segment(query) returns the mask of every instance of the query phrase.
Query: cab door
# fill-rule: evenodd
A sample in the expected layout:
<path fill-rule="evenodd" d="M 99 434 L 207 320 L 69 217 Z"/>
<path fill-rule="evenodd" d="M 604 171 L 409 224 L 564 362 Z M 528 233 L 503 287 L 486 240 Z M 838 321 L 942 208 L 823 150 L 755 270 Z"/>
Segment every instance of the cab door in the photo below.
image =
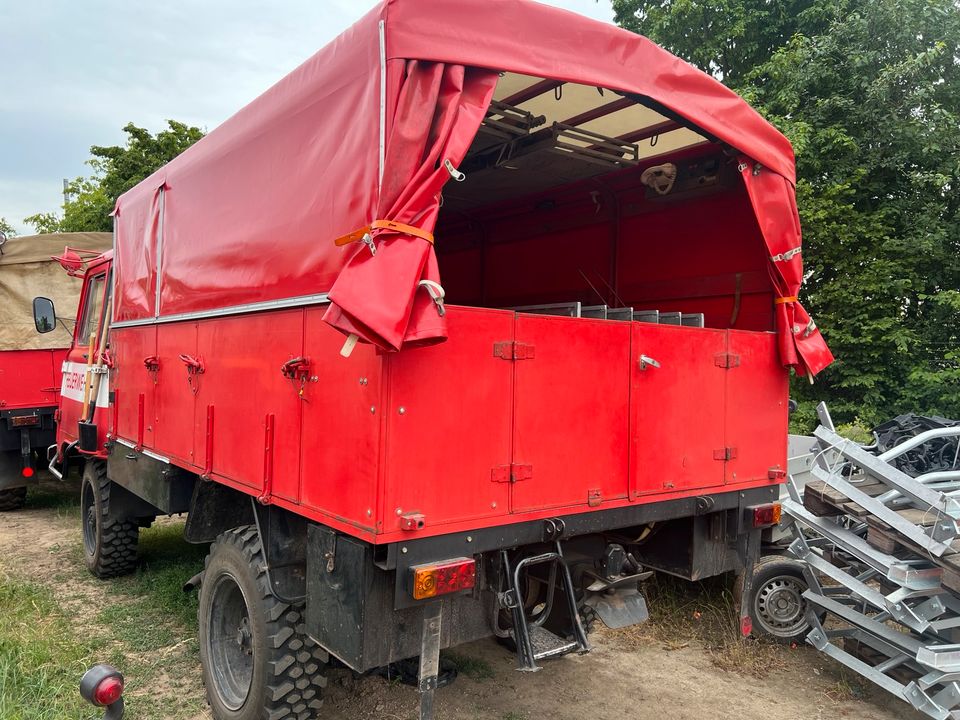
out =
<path fill-rule="evenodd" d="M 100 343 L 100 336 L 103 328 L 109 263 L 93 267 L 88 272 L 84 282 L 73 342 L 64 362 L 61 390 L 61 415 L 58 427 L 58 442 L 72 442 L 78 439 L 78 423 L 82 417 L 87 384 L 93 376 L 92 367 L 97 360 L 95 356 Z M 96 398 L 86 398 L 104 413 L 109 406 L 109 383 L 103 378 Z"/>

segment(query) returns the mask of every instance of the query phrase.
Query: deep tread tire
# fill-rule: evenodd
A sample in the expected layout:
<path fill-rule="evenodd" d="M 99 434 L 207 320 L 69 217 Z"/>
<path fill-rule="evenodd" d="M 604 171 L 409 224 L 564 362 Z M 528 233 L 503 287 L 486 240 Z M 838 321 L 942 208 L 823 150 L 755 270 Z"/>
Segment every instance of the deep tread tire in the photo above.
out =
<path fill-rule="evenodd" d="M 26 501 L 27 487 L 18 487 L 2 490 L 0 490 L 0 512 L 11 511 L 19 509 L 23 507 Z"/>
<path fill-rule="evenodd" d="M 326 685 L 325 668 L 329 659 L 327 653 L 307 636 L 303 623 L 303 604 L 286 604 L 273 594 L 267 578 L 264 558 L 258 534 L 254 526 L 244 526 L 222 533 L 212 545 L 206 561 L 198 608 L 200 654 L 204 684 L 214 720 L 311 720 L 317 717 L 322 704 L 322 690 Z M 223 663 L 217 643 L 239 642 L 230 637 L 218 640 L 218 628 L 223 628 L 220 593 L 231 592 L 237 597 L 234 587 L 239 589 L 247 616 L 244 626 L 249 635 L 249 654 L 252 659 L 249 687 L 244 698 L 237 703 L 235 689 L 226 685 Z"/>
<path fill-rule="evenodd" d="M 98 578 L 106 579 L 128 574 L 136 569 L 139 529 L 137 522 L 131 519 L 118 518 L 110 512 L 109 502 L 111 482 L 107 477 L 105 462 L 93 461 L 85 464 L 81 493 L 81 520 L 84 536 L 83 546 L 85 563 L 89 571 Z"/>

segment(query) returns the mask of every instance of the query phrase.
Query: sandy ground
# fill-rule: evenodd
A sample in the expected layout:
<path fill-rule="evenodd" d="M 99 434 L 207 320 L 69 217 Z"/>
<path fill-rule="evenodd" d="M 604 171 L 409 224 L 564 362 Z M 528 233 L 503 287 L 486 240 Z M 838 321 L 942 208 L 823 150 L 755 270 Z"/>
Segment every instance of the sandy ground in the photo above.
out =
<path fill-rule="evenodd" d="M 831 661 L 807 647 L 783 648 L 782 667 L 761 680 L 719 668 L 701 645 L 678 642 L 679 649 L 669 650 L 654 641 L 638 642 L 635 633 L 603 630 L 589 636 L 595 650 L 586 656 L 570 656 L 547 664 L 535 674 L 516 672 L 514 656 L 492 641 L 481 641 L 458 648 L 456 653 L 485 661 L 494 676 L 476 680 L 462 675 L 451 685 L 438 691 L 437 720 L 532 720 L 537 717 L 564 720 L 599 720 L 627 718 L 634 720 L 748 720 L 752 719 L 807 720 L 846 718 L 861 720 L 919 720 L 922 716 L 883 692 L 867 686 L 859 699 L 848 688 L 852 678 Z M 63 582 L 63 563 L 71 562 L 80 539 L 78 521 L 53 509 L 28 509 L 0 515 L 0 567 L 38 583 Z M 331 670 L 325 708 L 320 717 L 336 720 L 397 719 L 416 718 L 417 696 L 413 689 L 370 676 L 358 678 L 343 670 Z M 112 599 L 104 583 L 78 576 L 65 587 L 58 585 L 58 597 L 69 598 L 66 609 L 81 624 L 92 615 L 82 605 L 96 606 Z M 168 682 L 151 688 L 151 693 L 170 693 L 172 707 L 177 707 L 177 693 L 199 692 L 199 667 L 194 661 L 177 663 Z"/>

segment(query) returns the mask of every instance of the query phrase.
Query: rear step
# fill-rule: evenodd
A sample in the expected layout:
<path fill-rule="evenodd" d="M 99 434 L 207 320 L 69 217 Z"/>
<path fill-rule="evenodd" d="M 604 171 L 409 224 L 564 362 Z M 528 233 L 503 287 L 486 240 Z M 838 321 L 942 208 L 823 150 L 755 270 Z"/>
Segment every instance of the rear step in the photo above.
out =
<path fill-rule="evenodd" d="M 508 587 L 499 597 L 500 608 L 511 610 L 514 625 L 508 632 L 508 636 L 514 640 L 518 659 L 518 669 L 522 671 L 539 671 L 537 661 L 558 657 L 575 651 L 582 654 L 590 651 L 585 632 L 581 623 L 572 581 L 568 568 L 563 558 L 561 546 L 558 540 L 554 551 L 522 559 L 512 568 L 506 551 L 501 552 L 504 574 Z M 546 599 L 543 609 L 532 620 L 527 618 L 519 590 L 523 574 L 532 566 L 550 563 L 550 568 Z M 569 635 L 574 639 L 568 640 L 542 627 L 552 612 L 554 591 L 558 574 L 561 582 L 562 592 L 567 602 L 569 615 L 572 619 Z"/>

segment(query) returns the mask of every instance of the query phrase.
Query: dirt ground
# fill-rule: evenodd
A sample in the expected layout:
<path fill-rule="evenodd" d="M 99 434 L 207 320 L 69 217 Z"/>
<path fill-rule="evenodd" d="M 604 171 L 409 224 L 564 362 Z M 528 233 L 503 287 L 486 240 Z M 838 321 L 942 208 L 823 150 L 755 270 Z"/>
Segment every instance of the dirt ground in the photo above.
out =
<path fill-rule="evenodd" d="M 679 639 L 672 651 L 657 641 L 639 639 L 633 631 L 601 630 L 589 636 L 595 650 L 586 656 L 571 656 L 546 664 L 540 673 L 517 673 L 513 656 L 493 641 L 479 641 L 455 650 L 480 672 L 463 672 L 453 684 L 438 691 L 437 717 L 441 720 L 532 720 L 539 717 L 566 720 L 629 718 L 633 720 L 725 720 L 778 717 L 783 720 L 816 720 L 839 717 L 860 720 L 918 720 L 923 717 L 881 691 L 864 685 L 831 661 L 807 647 L 777 649 L 777 669 L 762 679 L 721 669 L 720 664 L 699 642 Z M 80 540 L 79 522 L 75 508 L 29 508 L 0 515 L 0 569 L 7 575 L 54 587 L 60 604 L 75 621 L 79 633 L 98 616 L 93 609 L 124 601 L 111 593 L 110 586 L 75 571 Z M 371 676 L 358 678 L 343 670 L 332 670 L 322 717 L 333 720 L 404 719 L 416 717 L 417 697 L 414 689 Z M 169 701 L 169 717 L 196 720 L 209 717 L 196 701 L 185 715 L 184 697 L 203 698 L 196 652 L 180 652 L 183 646 L 195 645 L 195 627 L 180 628 L 176 646 L 158 651 L 161 673 L 148 690 L 137 688 L 137 677 L 127 677 L 130 693 L 147 692 L 162 705 Z M 176 658 L 163 667 L 164 657 Z"/>

